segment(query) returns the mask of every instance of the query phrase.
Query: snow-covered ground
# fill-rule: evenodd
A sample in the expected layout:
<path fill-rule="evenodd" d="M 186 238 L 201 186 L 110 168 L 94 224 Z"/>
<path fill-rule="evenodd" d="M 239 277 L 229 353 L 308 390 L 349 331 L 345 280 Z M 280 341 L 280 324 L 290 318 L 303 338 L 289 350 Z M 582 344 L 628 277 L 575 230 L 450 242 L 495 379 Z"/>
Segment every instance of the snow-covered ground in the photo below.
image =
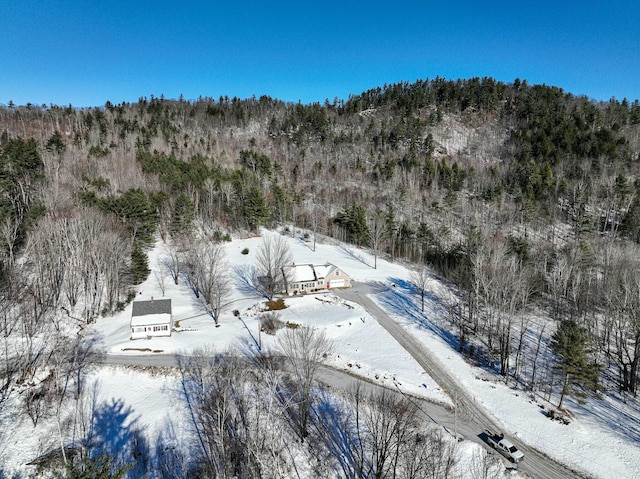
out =
<path fill-rule="evenodd" d="M 332 262 L 358 282 L 377 282 L 390 287 L 387 293 L 373 298 L 439 358 L 470 394 L 490 411 L 516 441 L 526 443 L 575 468 L 600 478 L 640 478 L 640 420 L 638 410 L 610 400 L 590 401 L 584 406 L 567 402 L 576 419 L 568 426 L 551 421 L 541 412 L 542 399 L 533 400 L 526 392 L 508 387 L 486 372 L 471 365 L 456 353 L 444 337 L 429 326 L 437 315 L 446 314 L 445 304 L 450 294 L 445 286 L 435 280 L 431 284 L 423 323 L 401 314 L 408 303 L 419 310 L 419 296 L 403 286 L 410 276 L 408 268 L 378 258 L 376 270 L 373 257 L 364 250 L 331 242 L 318 243 L 314 252 L 311 244 L 295 238 L 287 237 L 296 264 Z M 151 276 L 138 289 L 138 300 L 163 297 L 172 299 L 173 316 L 179 323 L 179 330 L 170 337 L 129 340 L 131 304 L 120 314 L 99 319 L 93 327 L 98 334 L 107 353 L 117 355 L 162 354 L 189 354 L 199 348 L 222 352 L 233 349 L 275 348 L 275 337 L 257 331 L 262 300 L 238 280 L 254 262 L 262 238 L 256 237 L 225 243 L 226 257 L 235 280 L 231 302 L 224 311 L 218 328 L 201 307 L 185 284 L 174 285 L 162 266 L 165 246 L 160 243 L 150 253 Z M 335 351 L 328 364 L 369 379 L 439 403 L 451 404 L 451 400 L 385 330 L 358 305 L 347 303 L 331 293 L 286 298 L 287 308 L 278 312 L 281 320 L 323 328 L 335 343 Z M 171 404 L 162 398 L 169 398 L 167 391 L 175 386 L 174 378 L 121 368 L 105 367 L 94 374 L 96 400 L 126 412 L 123 424 L 143 428 L 151 441 L 170 427 L 179 435 L 179 417 L 170 414 Z M 6 444 L 0 452 L 17 465 L 34 456 L 24 456 L 29 447 Z M 37 438 L 30 438 L 28 443 L 37 447 Z M 9 436 L 25 432 L 9 431 Z M 238 318 L 232 310 L 241 312 Z M 241 254 L 246 247 L 250 253 Z"/>
<path fill-rule="evenodd" d="M 149 350 L 159 354 L 176 354 L 187 355 L 196 350 L 205 348 L 219 352 L 230 349 L 258 348 L 259 343 L 264 350 L 275 348 L 275 337 L 259 332 L 259 318 L 264 300 L 244 287 L 236 287 L 217 327 L 210 316 L 203 311 L 191 291 L 183 282 L 177 286 L 167 276 L 164 286 L 164 297 L 155 272 L 162 272 L 164 245 L 158 245 L 150 254 L 150 267 L 154 270 L 147 281 L 139 286 L 137 300 L 148 300 L 152 298 L 171 298 L 173 317 L 179 324 L 179 330 L 170 337 L 154 337 L 150 339 L 130 340 L 131 305 L 118 315 L 99 319 L 95 327 L 101 336 L 107 353 L 117 355 L 149 354 Z M 402 384 L 405 392 L 422 396 L 438 403 L 451 404 L 450 399 L 424 372 L 404 349 L 386 334 L 384 329 L 357 304 L 349 304 L 329 292 L 286 298 L 286 309 L 277 312 L 281 321 L 313 326 L 326 329 L 327 335 L 335 344 L 336 354 L 329 358 L 328 364 L 347 370 L 387 386 L 395 387 L 394 382 Z M 354 257 L 365 253 L 318 244 L 315 254 L 307 243 L 290 238 L 293 257 L 297 264 L 310 263 L 323 264 L 327 261 L 339 266 L 357 281 L 368 279 L 388 282 L 390 277 L 400 274 L 407 275 L 406 269 L 385 262 L 385 268 L 373 269 Z M 262 239 L 258 237 L 244 240 L 237 240 L 225 245 L 227 257 L 232 275 L 254 265 L 256 252 Z M 241 253 L 246 247 L 250 250 L 246 256 Z M 234 316 L 233 310 L 241 312 L 239 317 Z"/>

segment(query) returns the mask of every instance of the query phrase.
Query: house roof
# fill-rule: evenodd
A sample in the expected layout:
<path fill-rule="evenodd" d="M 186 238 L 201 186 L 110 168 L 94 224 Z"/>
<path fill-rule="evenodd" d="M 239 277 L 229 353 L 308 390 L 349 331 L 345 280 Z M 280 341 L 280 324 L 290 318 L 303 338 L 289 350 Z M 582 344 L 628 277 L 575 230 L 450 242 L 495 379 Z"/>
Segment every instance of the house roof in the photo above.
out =
<path fill-rule="evenodd" d="M 159 299 L 155 300 L 153 299 L 149 301 L 133 301 L 132 317 L 162 314 L 167 314 L 171 315 L 171 299 Z"/>
<path fill-rule="evenodd" d="M 290 282 L 301 282 L 316 281 L 316 275 L 314 271 L 314 266 L 310 264 L 305 264 L 303 265 L 292 265 L 289 269 L 287 276 Z"/>
<path fill-rule="evenodd" d="M 330 263 L 327 263 L 323 265 L 318 265 L 314 266 L 318 278 L 325 278 L 329 276 L 334 270 L 338 269 L 336 266 Z"/>
<path fill-rule="evenodd" d="M 287 277 L 289 282 L 308 282 L 326 278 L 338 268 L 334 265 L 329 263 L 321 265 L 306 264 L 292 265 L 287 267 Z"/>

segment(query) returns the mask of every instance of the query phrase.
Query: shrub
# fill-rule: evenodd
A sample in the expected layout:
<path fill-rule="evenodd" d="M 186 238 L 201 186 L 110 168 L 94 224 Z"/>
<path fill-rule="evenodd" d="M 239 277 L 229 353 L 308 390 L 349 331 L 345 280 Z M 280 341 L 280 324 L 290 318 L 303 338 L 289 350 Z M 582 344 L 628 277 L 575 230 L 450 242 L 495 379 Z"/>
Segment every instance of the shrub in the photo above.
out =
<path fill-rule="evenodd" d="M 116 312 L 120 312 L 124 311 L 124 310 L 129 303 L 130 303 L 136 298 L 137 294 L 134 290 L 130 290 L 127 292 L 127 296 L 125 301 L 118 301 L 115 308 Z"/>
<path fill-rule="evenodd" d="M 224 233 L 220 231 L 215 231 L 213 234 L 213 240 L 216 242 L 230 242 L 233 240 L 232 239 L 229 233 Z M 247 251 L 248 252 L 248 248 L 245 248 Z M 243 252 L 243 254 L 247 254 L 245 253 Z"/>
<path fill-rule="evenodd" d="M 245 255 L 249 254 L 249 249 L 245 247 L 241 252 L 241 254 Z"/>
<path fill-rule="evenodd" d="M 271 335 L 275 335 L 277 331 L 285 327 L 285 323 L 280 320 L 280 315 L 277 313 L 269 312 L 262 315 L 261 320 L 261 330 L 267 334 Z"/>

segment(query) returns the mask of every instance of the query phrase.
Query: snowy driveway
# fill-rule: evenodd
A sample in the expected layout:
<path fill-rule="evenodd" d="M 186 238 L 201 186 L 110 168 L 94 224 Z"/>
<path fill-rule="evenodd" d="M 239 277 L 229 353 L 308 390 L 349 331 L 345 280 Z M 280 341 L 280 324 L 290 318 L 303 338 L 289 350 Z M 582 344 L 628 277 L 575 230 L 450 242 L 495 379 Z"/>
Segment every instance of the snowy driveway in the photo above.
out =
<path fill-rule="evenodd" d="M 456 424 L 457 433 L 482 444 L 488 447 L 478 436 L 487 428 L 497 430 L 501 429 L 491 414 L 477 404 L 474 398 L 463 389 L 445 367 L 408 331 L 396 322 L 369 297 L 384 291 L 384 287 L 378 284 L 358 283 L 349 289 L 332 291 L 344 299 L 359 304 L 407 351 L 424 370 L 443 390 L 447 391 L 456 406 L 457 411 Z M 534 478 L 540 479 L 579 478 L 584 477 L 555 461 L 542 452 L 520 444 L 519 445 L 525 455 L 525 461 L 519 465 L 519 469 Z"/>

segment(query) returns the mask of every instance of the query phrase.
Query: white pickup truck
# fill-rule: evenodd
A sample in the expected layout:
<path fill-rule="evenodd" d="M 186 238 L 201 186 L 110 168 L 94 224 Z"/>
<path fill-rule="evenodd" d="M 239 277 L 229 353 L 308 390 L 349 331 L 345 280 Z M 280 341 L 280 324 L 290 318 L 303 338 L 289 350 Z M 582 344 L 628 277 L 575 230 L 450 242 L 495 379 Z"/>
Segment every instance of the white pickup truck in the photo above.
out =
<path fill-rule="evenodd" d="M 505 438 L 503 433 L 495 434 L 488 430 L 485 432 L 487 436 L 487 442 L 490 446 L 498 451 L 512 462 L 516 463 L 520 462 L 524 459 L 524 455 L 512 442 Z"/>

